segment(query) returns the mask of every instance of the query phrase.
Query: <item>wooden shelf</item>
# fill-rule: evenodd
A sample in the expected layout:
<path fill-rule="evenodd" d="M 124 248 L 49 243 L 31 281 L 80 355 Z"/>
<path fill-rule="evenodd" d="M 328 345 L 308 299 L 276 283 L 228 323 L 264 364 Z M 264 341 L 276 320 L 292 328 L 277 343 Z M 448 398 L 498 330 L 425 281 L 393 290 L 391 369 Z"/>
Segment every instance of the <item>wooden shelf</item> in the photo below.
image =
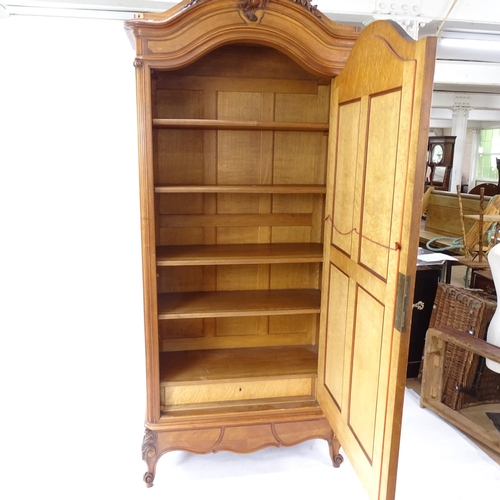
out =
<path fill-rule="evenodd" d="M 175 246 L 161 246 L 156 249 L 157 266 L 219 265 L 238 264 L 263 264 L 286 263 L 309 263 L 322 261 L 323 245 L 314 243 L 305 243 L 287 244 L 253 244 L 203 245 Z"/>
<path fill-rule="evenodd" d="M 282 416 L 285 411 L 287 413 L 292 412 L 296 415 L 310 415 L 321 411 L 317 402 L 314 396 L 296 396 L 270 399 L 268 398 L 237 401 L 227 401 L 222 405 L 217 402 L 211 405 L 206 403 L 202 404 L 190 404 L 162 406 L 162 415 L 160 421 L 164 421 L 176 419 L 216 417 L 217 418 L 223 417 L 226 421 L 231 418 L 237 418 L 242 415 L 246 417 L 250 415 L 255 417 L 261 419 L 264 414 L 273 416 L 277 415 Z"/>
<path fill-rule="evenodd" d="M 196 351 L 160 352 L 160 379 L 162 385 L 175 385 L 181 383 L 242 379 L 270 377 L 315 376 L 317 372 L 317 350 L 312 346 L 282 346 L 245 349 L 219 349 Z"/>
<path fill-rule="evenodd" d="M 158 299 L 158 319 L 164 319 L 232 317 L 264 316 L 320 313 L 320 291 L 313 289 L 288 289 L 286 290 L 247 290 L 207 292 L 194 292 L 159 294 Z"/>
<path fill-rule="evenodd" d="M 326 194 L 326 186 L 322 185 L 295 185 L 291 184 L 289 185 L 164 185 L 155 187 L 155 192 L 160 194 L 165 193 L 177 194 L 184 193 L 234 193 L 257 194 Z"/>
<path fill-rule="evenodd" d="M 287 122 L 246 121 L 230 120 L 196 119 L 158 119 L 153 119 L 153 128 L 180 129 L 194 129 L 217 130 L 244 130 L 267 131 L 279 131 L 328 132 L 329 128 L 329 123 Z"/>

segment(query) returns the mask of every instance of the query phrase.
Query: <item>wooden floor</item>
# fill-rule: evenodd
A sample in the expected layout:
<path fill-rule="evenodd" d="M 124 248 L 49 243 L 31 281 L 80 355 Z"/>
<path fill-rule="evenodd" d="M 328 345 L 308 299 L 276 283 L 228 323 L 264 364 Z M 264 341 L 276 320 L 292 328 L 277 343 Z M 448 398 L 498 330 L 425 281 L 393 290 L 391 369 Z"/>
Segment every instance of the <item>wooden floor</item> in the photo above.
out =
<path fill-rule="evenodd" d="M 500 433 L 493 425 L 486 415 L 486 412 L 500 412 L 500 404 L 488 404 L 468 408 L 460 411 L 465 415 L 472 420 L 477 423 L 484 426 L 489 432 L 500 434 Z M 472 441 L 480 448 L 493 460 L 500 465 L 500 455 L 468 435 L 468 438 Z M 406 386 L 407 388 L 411 389 L 420 395 L 421 383 L 415 378 L 407 379 Z"/>

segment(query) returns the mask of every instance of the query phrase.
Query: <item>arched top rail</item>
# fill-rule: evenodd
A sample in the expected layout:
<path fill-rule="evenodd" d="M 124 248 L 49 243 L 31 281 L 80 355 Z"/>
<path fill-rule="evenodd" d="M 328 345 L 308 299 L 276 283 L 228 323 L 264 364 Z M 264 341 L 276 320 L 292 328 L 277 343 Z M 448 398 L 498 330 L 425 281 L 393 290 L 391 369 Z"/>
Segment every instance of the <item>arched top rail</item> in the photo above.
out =
<path fill-rule="evenodd" d="M 136 50 L 138 64 L 146 63 L 153 67 L 168 69 L 175 69 L 188 65 L 205 54 L 223 45 L 238 43 L 263 45 L 274 48 L 285 54 L 309 72 L 322 77 L 333 77 L 340 73 L 359 34 L 359 28 L 339 25 L 328 18 L 311 5 L 310 0 L 186 0 L 168 11 L 158 14 L 146 14 L 124 23 Z"/>

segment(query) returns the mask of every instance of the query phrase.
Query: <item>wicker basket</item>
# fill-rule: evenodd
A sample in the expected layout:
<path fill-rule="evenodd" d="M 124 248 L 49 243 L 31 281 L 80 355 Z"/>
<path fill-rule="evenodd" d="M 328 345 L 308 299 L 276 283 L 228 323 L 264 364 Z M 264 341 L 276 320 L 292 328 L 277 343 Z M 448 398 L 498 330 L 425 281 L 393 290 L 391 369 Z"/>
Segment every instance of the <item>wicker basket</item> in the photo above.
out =
<path fill-rule="evenodd" d="M 484 359 L 460 347 L 448 345 L 446 349 L 446 355 L 444 365 L 442 403 L 456 410 L 473 405 L 500 401 L 500 374 L 491 371 L 484 365 Z M 495 297 L 484 293 L 470 290 L 443 283 L 439 283 L 429 327 L 449 326 L 482 339 L 486 337 L 487 329 L 495 311 L 497 305 Z"/>

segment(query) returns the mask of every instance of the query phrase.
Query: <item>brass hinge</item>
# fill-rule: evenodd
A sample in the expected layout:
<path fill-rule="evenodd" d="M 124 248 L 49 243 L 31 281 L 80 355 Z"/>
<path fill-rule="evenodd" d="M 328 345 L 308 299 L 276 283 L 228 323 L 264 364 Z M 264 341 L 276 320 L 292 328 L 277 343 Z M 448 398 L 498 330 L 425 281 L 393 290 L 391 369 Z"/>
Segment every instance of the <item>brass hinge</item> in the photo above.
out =
<path fill-rule="evenodd" d="M 395 327 L 400 333 L 406 333 L 405 325 L 408 312 L 409 304 L 409 295 L 411 283 L 411 276 L 405 275 L 399 272 L 398 281 L 398 287 L 397 291 L 396 304 Z"/>

